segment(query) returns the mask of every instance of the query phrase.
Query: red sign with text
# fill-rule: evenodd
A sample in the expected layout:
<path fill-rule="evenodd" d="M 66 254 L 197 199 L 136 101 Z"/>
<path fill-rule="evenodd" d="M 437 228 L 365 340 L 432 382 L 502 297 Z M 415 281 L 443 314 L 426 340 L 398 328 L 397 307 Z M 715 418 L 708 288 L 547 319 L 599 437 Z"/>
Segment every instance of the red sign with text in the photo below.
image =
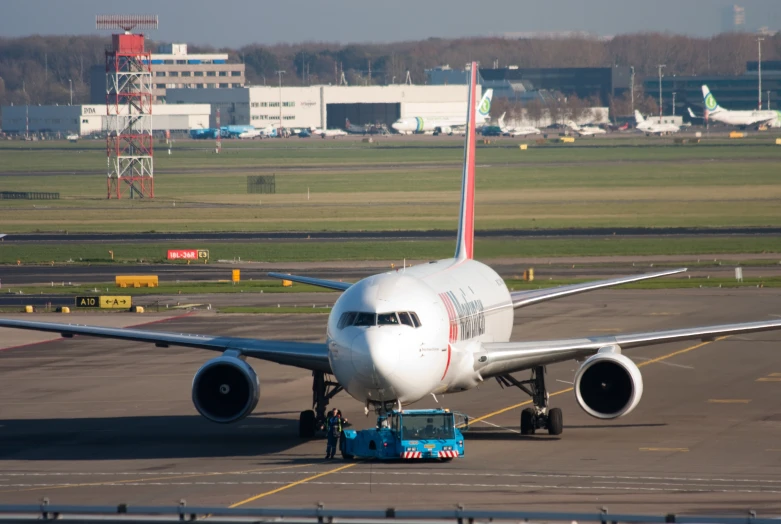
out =
<path fill-rule="evenodd" d="M 187 249 L 185 250 L 168 250 L 168 260 L 198 260 L 198 249 Z"/>

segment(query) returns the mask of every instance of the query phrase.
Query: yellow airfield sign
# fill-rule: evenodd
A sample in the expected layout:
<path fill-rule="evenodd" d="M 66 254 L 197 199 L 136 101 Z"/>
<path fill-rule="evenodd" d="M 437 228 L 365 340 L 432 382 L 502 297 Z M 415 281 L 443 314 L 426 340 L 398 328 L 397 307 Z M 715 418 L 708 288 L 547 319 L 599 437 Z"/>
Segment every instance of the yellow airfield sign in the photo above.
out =
<path fill-rule="evenodd" d="M 99 307 L 106 309 L 126 309 L 131 307 L 132 303 L 132 296 L 99 296 Z"/>

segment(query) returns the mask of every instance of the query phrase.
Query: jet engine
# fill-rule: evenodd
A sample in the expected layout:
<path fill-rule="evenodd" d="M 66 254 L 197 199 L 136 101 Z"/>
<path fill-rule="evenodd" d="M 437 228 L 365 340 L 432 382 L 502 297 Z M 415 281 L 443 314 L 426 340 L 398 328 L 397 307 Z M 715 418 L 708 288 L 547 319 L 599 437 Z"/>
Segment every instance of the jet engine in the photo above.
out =
<path fill-rule="evenodd" d="M 241 359 L 234 356 L 223 355 L 207 362 L 198 370 L 193 379 L 192 398 L 195 407 L 200 414 L 211 421 L 219 423 L 230 423 L 238 421 L 249 415 L 257 405 L 260 393 L 259 379 L 251 366 Z"/>
<path fill-rule="evenodd" d="M 600 352 L 587 359 L 576 373 L 574 388 L 578 404 L 582 409 L 595 418 L 604 419 L 614 419 L 627 414 L 635 408 L 641 399 L 643 388 L 642 376 L 637 366 L 628 357 L 616 352 Z"/>

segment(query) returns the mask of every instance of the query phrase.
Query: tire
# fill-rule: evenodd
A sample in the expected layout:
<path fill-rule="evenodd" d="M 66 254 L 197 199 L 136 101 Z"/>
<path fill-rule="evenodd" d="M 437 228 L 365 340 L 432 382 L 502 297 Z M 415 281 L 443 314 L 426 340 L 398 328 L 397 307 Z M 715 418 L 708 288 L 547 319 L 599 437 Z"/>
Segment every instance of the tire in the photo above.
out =
<path fill-rule="evenodd" d="M 520 429 L 522 435 L 533 435 L 535 432 L 534 417 L 535 419 L 535 412 L 532 408 L 528 408 L 521 411 L 520 422 Z"/>
<path fill-rule="evenodd" d="M 550 435 L 561 435 L 563 431 L 563 416 L 562 412 L 560 408 L 553 408 L 549 410 L 548 417 L 548 431 Z"/>
<path fill-rule="evenodd" d="M 299 423 L 299 434 L 300 438 L 312 438 L 315 436 L 316 426 L 316 420 L 314 411 L 310 410 L 300 412 Z"/>

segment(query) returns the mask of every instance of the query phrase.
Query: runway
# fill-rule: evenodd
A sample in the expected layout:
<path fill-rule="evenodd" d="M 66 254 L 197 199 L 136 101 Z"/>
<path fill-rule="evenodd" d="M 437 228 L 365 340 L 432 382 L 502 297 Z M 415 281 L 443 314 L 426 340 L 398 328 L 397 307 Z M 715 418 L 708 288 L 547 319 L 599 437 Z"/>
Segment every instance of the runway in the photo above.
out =
<path fill-rule="evenodd" d="M 36 504 L 43 496 L 57 504 L 92 504 L 171 505 L 184 498 L 189 505 L 302 506 L 400 508 L 450 508 L 461 502 L 466 508 L 591 511 L 604 506 L 611 511 L 744 514 L 749 507 L 762 515 L 781 512 L 781 361 L 778 350 L 781 333 L 760 333 L 711 342 L 675 343 L 627 352 L 641 368 L 646 386 L 643 400 L 631 415 L 611 422 L 592 419 L 578 408 L 570 389 L 576 362 L 550 366 L 547 377 L 554 405 L 564 409 L 564 434 L 559 439 L 546 436 L 521 437 L 518 433 L 519 410 L 526 396 L 488 381 L 478 390 L 440 398 L 441 405 L 468 413 L 474 419 L 466 441 L 467 456 L 449 463 L 352 463 L 323 461 L 324 442 L 297 439 L 297 412 L 310 407 L 311 379 L 309 372 L 252 360 L 261 381 L 261 402 L 252 416 L 236 425 L 218 426 L 200 418 L 190 403 L 192 375 L 213 353 L 85 338 L 44 342 L 33 333 L 0 330 L 0 346 L 39 343 L 0 351 L 0 503 Z M 781 290 L 751 289 L 638 290 L 600 291 L 517 311 L 513 339 L 540 339 L 639 331 L 773 318 L 781 315 Z M 221 315 L 199 313 L 171 318 L 148 327 L 159 330 L 322 341 L 325 315 Z M 373 418 L 364 418 L 361 405 L 342 392 L 333 401 L 359 429 L 373 424 Z M 160 320 L 156 315 L 70 316 L 69 321 L 125 323 Z M 432 398 L 414 407 L 436 406 Z"/>
<path fill-rule="evenodd" d="M 456 230 L 400 230 L 392 231 L 270 232 L 180 232 L 158 233 L 11 233 L 1 237 L 4 243 L 24 242 L 29 243 L 106 242 L 132 243 L 141 242 L 190 241 L 244 242 L 248 241 L 339 240 L 422 240 L 451 239 L 456 237 Z M 777 235 L 781 232 L 781 228 L 773 227 L 716 227 L 712 228 L 668 227 L 653 228 L 639 227 L 619 227 L 615 228 L 576 228 L 476 230 L 475 235 L 479 238 L 597 237 L 674 236 L 736 236 Z"/>

